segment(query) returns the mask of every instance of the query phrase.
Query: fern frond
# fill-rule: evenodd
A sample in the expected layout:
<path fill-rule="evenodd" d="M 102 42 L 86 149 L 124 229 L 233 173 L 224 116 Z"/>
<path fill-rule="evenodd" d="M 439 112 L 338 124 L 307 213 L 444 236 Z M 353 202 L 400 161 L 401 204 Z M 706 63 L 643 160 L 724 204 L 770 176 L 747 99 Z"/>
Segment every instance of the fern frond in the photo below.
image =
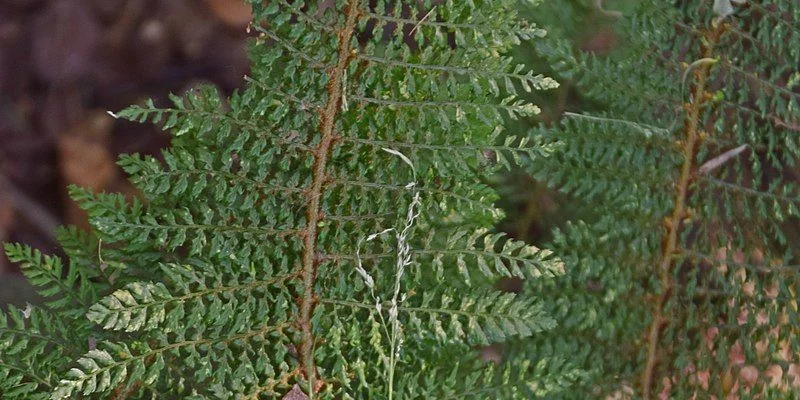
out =
<path fill-rule="evenodd" d="M 470 286 L 471 266 L 478 267 L 471 273 L 479 272 L 489 279 L 496 279 L 500 277 L 535 278 L 542 276 L 556 276 L 564 273 L 563 265 L 552 261 L 550 250 L 542 250 L 508 238 L 503 234 L 494 234 L 490 235 L 484 230 L 479 230 L 471 234 L 465 231 L 456 231 L 447 238 L 443 248 L 439 249 L 434 245 L 435 237 L 430 235 L 425 241 L 424 250 L 418 251 L 420 255 L 431 256 L 438 276 L 444 275 L 445 271 L 453 271 L 453 264 L 457 265 L 457 270 L 466 284 Z"/>
<path fill-rule="evenodd" d="M 61 259 L 55 256 L 42 255 L 40 251 L 31 247 L 18 244 L 5 244 L 5 250 L 9 260 L 19 264 L 23 272 L 32 284 L 36 286 L 40 294 L 48 299 L 47 303 L 48 307 L 69 316 L 76 317 L 84 313 L 97 296 L 95 289 L 84 270 L 80 268 L 64 268 Z"/>
<path fill-rule="evenodd" d="M 475 362 L 465 362 L 466 365 L 455 365 L 436 375 L 447 376 L 448 383 L 442 386 L 441 381 L 431 379 L 429 374 L 416 373 L 405 377 L 403 386 L 409 388 L 407 399 L 422 398 L 433 395 L 440 399 L 517 399 L 546 398 L 569 388 L 573 382 L 581 376 L 580 372 L 559 361 L 542 360 L 538 362 L 525 361 L 511 363 L 507 365 L 497 366 L 491 365 L 487 368 L 475 368 Z M 462 390 L 442 390 L 442 387 L 451 387 L 458 386 L 457 382 L 461 382 Z M 420 371 L 426 371 L 425 366 L 421 366 Z"/>
<path fill-rule="evenodd" d="M 522 41 L 539 40 L 545 32 L 518 19 L 515 0 L 446 2 L 340 0 L 252 1 L 256 37 L 249 49 L 253 67 L 243 89 L 227 98 L 207 86 L 181 96 L 170 95 L 168 109 L 150 100 L 112 115 L 129 120 L 154 123 L 173 135 L 172 146 L 159 157 L 124 156 L 119 162 L 143 196 L 135 199 L 71 188 L 70 193 L 87 212 L 94 231 L 90 238 L 71 232 L 64 239 L 79 268 L 63 271 L 55 258 L 40 263 L 69 276 L 86 276 L 58 290 L 87 287 L 94 290 L 80 295 L 84 328 L 100 344 L 71 354 L 75 362 L 52 373 L 61 375 L 49 398 L 277 398 L 300 392 L 309 398 L 414 398 L 424 385 L 442 383 L 436 394 L 474 398 L 555 392 L 572 372 L 547 367 L 549 359 L 499 368 L 474 363 L 474 345 L 530 338 L 556 326 L 543 301 L 497 292 L 492 286 L 502 277 L 547 280 L 564 273 L 564 264 L 549 252 L 487 231 L 503 214 L 493 204 L 498 194 L 483 182 L 486 176 L 529 159 L 550 157 L 560 144 L 534 138 L 504 135 L 504 119 L 533 116 L 540 108 L 516 97 L 518 92 L 556 88 L 557 82 L 515 63 L 505 52 Z M 441 381 L 440 354 L 453 355 L 471 379 Z M 415 384 L 403 378 L 430 364 Z M 104 273 L 114 264 L 113 276 Z"/>
<path fill-rule="evenodd" d="M 0 315 L 0 392 L 7 399 L 46 399 L 48 391 L 55 387 L 57 379 L 56 372 L 61 370 L 71 361 L 70 356 L 74 351 L 73 344 L 64 337 L 70 330 L 59 318 L 43 310 L 29 305 L 24 311 L 10 305 L 8 312 Z M 82 333 L 76 332 L 78 337 L 83 337 Z"/>
<path fill-rule="evenodd" d="M 766 1 L 736 5 L 731 15 L 718 15 L 711 2 L 642 2 L 625 10 L 614 25 L 626 44 L 607 56 L 579 54 L 568 40 L 568 26 L 556 31 L 557 40 L 537 42 L 537 49 L 561 75 L 572 80 L 581 96 L 592 102 L 585 111 L 565 113 L 563 121 L 533 132 L 544 143 L 559 143 L 550 157 L 528 159 L 530 174 L 554 188 L 589 202 L 593 216 L 588 222 L 571 224 L 556 234 L 550 248 L 563 257 L 568 273 L 551 283 L 534 281 L 528 290 L 537 296 L 552 295 L 556 305 L 548 311 L 561 323 L 548 340 L 535 340 L 540 351 L 564 348 L 581 349 L 570 362 L 585 366 L 591 379 L 567 398 L 630 396 L 637 398 L 780 398 L 791 397 L 798 390 L 787 377 L 789 365 L 796 362 L 796 309 L 796 236 L 789 227 L 798 216 L 796 176 L 798 92 L 789 82 L 796 68 L 799 53 L 783 44 L 800 38 L 794 24 L 800 10 L 795 2 Z M 578 7 L 560 5 L 549 10 L 578 14 Z M 779 344 L 786 350 L 781 356 L 764 349 Z M 778 377 L 771 381 L 762 378 L 769 373 Z"/>

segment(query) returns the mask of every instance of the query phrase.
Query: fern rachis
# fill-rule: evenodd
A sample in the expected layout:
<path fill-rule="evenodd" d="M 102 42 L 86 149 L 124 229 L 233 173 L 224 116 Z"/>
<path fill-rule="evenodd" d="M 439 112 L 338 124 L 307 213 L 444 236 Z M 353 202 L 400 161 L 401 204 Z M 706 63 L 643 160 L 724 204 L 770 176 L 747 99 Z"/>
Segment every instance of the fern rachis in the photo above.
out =
<path fill-rule="evenodd" d="M 515 98 L 518 85 L 528 90 L 554 87 L 554 81 L 522 70 L 501 54 L 513 44 L 541 36 L 542 30 L 517 23 L 513 1 L 439 2 L 422 6 L 416 1 L 252 1 L 258 38 L 251 48 L 253 71 L 244 89 L 225 100 L 210 87 L 172 99 L 172 108 L 159 108 L 152 102 L 113 114 L 120 118 L 157 123 L 174 134 L 172 147 L 163 152 L 163 163 L 151 157 L 123 156 L 120 163 L 143 196 L 127 203 L 122 196 L 70 190 L 88 212 L 94 229 L 92 235 L 66 229 L 61 236 L 69 257 L 68 280 L 61 283 L 59 262 L 21 246 L 7 246 L 7 251 L 50 299 L 32 312 L 13 309 L 0 322 L 0 393 L 6 398 L 269 398 L 306 396 L 310 398 L 460 398 L 525 397 L 562 390 L 576 372 L 554 361 L 555 369 L 523 360 L 496 367 L 476 359 L 473 346 L 527 337 L 554 326 L 539 300 L 495 292 L 491 284 L 502 276 L 547 279 L 564 271 L 552 254 L 484 229 L 501 215 L 490 202 L 497 196 L 478 179 L 526 156 L 547 156 L 549 149 L 530 146 L 525 139 L 500 137 L 504 114 L 514 117 L 535 113 L 538 108 Z M 65 349 L 52 354 L 56 342 Z"/>

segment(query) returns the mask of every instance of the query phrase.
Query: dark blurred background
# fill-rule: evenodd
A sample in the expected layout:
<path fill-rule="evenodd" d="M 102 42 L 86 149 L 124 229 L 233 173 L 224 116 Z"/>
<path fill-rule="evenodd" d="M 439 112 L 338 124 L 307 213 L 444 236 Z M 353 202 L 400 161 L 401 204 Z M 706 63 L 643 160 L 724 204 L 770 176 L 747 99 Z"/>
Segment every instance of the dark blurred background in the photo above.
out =
<path fill-rule="evenodd" d="M 54 236 L 54 227 L 65 224 L 86 226 L 85 216 L 66 196 L 66 185 L 75 184 L 99 191 L 111 191 L 135 194 L 115 163 L 118 153 L 140 153 L 155 154 L 169 142 L 167 136 L 151 126 L 116 121 L 105 112 L 116 111 L 146 98 L 163 99 L 170 92 L 180 93 L 200 84 L 213 84 L 227 94 L 239 86 L 248 69 L 245 41 L 250 12 L 241 0 L 0 0 L 0 242 L 24 242 L 51 254 L 59 252 Z M 20 304 L 30 299 L 31 292 L 13 265 L 2 255 L 0 259 L 0 305 L 9 301 Z"/>

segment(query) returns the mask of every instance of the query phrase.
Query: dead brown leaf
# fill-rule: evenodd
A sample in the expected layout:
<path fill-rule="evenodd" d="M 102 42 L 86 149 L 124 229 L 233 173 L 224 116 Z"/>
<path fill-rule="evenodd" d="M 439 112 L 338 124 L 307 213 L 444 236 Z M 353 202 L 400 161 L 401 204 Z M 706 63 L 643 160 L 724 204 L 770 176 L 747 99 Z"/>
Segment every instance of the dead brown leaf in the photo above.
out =
<path fill-rule="evenodd" d="M 8 234 L 14 220 L 14 209 L 11 201 L 10 200 L 10 195 L 6 192 L 2 186 L 0 186 L 0 242 L 5 242 L 8 238 Z M 5 256 L 0 257 L 0 274 L 2 274 L 8 267 Z"/>
<path fill-rule="evenodd" d="M 248 25 L 252 18 L 251 7 L 239 0 L 206 0 L 206 3 L 217 19 L 234 29 L 243 29 Z"/>
<path fill-rule="evenodd" d="M 283 396 L 281 400 L 308 400 L 309 398 L 302 390 L 299 385 L 295 384 L 292 389 Z"/>
<path fill-rule="evenodd" d="M 89 116 L 63 136 L 59 137 L 58 148 L 60 170 L 65 183 L 76 185 L 96 191 L 100 191 L 104 189 L 117 178 L 118 173 L 114 161 L 114 157 L 108 148 L 108 137 L 113 126 L 114 119 L 101 110 L 90 112 Z M 84 227 L 88 226 L 84 214 L 75 204 L 71 203 L 66 212 L 66 222 Z"/>

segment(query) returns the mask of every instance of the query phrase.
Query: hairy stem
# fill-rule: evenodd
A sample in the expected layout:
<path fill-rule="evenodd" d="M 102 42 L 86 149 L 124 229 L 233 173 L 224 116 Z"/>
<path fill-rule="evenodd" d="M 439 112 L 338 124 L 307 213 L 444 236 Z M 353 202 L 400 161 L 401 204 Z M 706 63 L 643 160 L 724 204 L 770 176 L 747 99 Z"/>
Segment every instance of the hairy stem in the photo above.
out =
<path fill-rule="evenodd" d="M 673 288 L 673 284 L 671 276 L 675 253 L 680 251 L 679 235 L 682 221 L 687 215 L 687 207 L 686 203 L 692 181 L 698 142 L 701 140 L 701 113 L 710 70 L 710 64 L 703 64 L 694 71 L 695 77 L 695 83 L 692 89 L 692 100 L 685 105 L 687 116 L 685 122 L 685 136 L 681 145 L 683 156 L 683 161 L 680 178 L 676 184 L 675 206 L 672 214 L 665 219 L 665 237 L 659 263 L 658 270 L 662 293 L 654 307 L 653 318 L 648 334 L 647 357 L 641 380 L 643 400 L 649 400 L 653 397 L 651 392 L 658 358 L 659 342 L 662 326 L 669 321 L 665 308 Z M 707 34 L 708 44 L 704 44 L 702 48 L 702 57 L 711 58 L 714 44 L 722 33 L 722 23 L 718 26 Z"/>
<path fill-rule="evenodd" d="M 350 0 L 347 6 L 345 26 L 338 31 L 338 62 L 329 72 L 329 80 L 327 85 L 328 97 L 322 113 L 319 127 L 322 137 L 319 143 L 313 151 L 315 159 L 311 185 L 308 189 L 306 209 L 307 215 L 307 224 L 303 234 L 302 274 L 303 292 L 301 300 L 299 325 L 302 333 L 302 340 L 299 351 L 299 357 L 301 368 L 309 385 L 309 397 L 313 399 L 317 387 L 314 382 L 316 373 L 313 350 L 314 342 L 311 320 L 316 301 L 314 289 L 316 277 L 316 264 L 317 226 L 321 219 L 320 202 L 326 177 L 327 160 L 335 137 L 335 118 L 340 108 L 341 100 L 344 92 L 343 79 L 352 57 L 350 44 L 359 13 L 359 0 Z"/>

